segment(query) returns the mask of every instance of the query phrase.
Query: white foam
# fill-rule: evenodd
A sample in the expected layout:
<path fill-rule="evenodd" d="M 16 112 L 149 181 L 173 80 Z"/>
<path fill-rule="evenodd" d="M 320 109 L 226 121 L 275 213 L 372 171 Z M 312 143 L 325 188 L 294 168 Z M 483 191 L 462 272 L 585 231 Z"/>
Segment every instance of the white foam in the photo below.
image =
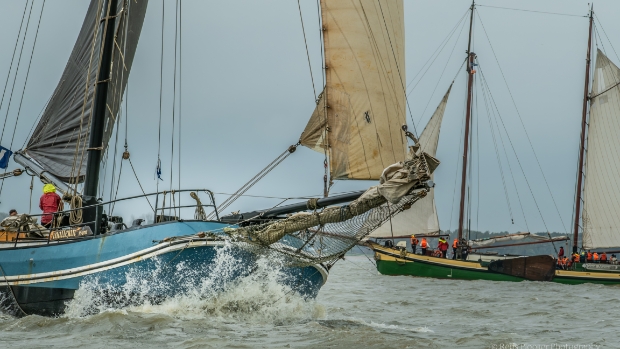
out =
<path fill-rule="evenodd" d="M 163 267 L 160 262 L 154 270 L 147 272 L 132 269 L 126 274 L 127 280 L 120 293 L 104 301 L 97 297 L 98 292 L 106 291 L 110 288 L 95 277 L 83 282 L 66 310 L 66 317 L 81 317 L 122 308 L 127 299 L 131 298 L 134 305 L 125 308 L 133 312 L 166 314 L 174 317 L 187 319 L 210 318 L 233 319 L 261 323 L 280 323 L 284 321 L 314 319 L 325 317 L 325 309 L 313 300 L 306 300 L 282 282 L 285 278 L 283 261 L 268 257 L 259 258 L 252 266 L 246 265 L 232 250 L 237 247 L 227 245 L 218 249 L 214 262 L 204 267 L 209 269 L 208 277 L 201 277 L 199 272 L 191 270 L 179 262 L 176 272 L 182 275 L 184 281 L 183 290 L 176 290 L 177 295 L 158 304 L 151 304 L 149 298 L 154 292 L 164 290 L 169 286 L 160 274 Z M 235 279 L 234 275 L 238 274 L 241 267 L 247 276 Z"/>

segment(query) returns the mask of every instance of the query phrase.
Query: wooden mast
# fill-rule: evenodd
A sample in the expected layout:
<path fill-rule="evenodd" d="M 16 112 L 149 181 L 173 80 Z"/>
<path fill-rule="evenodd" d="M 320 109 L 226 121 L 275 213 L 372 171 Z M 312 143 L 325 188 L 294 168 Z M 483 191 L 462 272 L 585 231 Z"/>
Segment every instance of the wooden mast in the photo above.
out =
<path fill-rule="evenodd" d="M 103 44 L 100 65 L 97 77 L 97 86 L 95 91 L 93 113 L 91 117 L 91 126 L 87 159 L 86 174 L 84 184 L 83 200 L 85 205 L 90 206 L 97 204 L 97 199 L 100 169 L 103 150 L 103 136 L 105 124 L 105 116 L 107 108 L 107 98 L 112 58 L 114 46 L 115 22 L 117 11 L 117 0 L 108 0 L 104 3 L 103 12 L 105 17 L 101 20 L 101 33 Z M 97 206 L 84 209 L 84 221 L 90 225 L 95 234 L 99 233 L 99 223 L 101 219 L 101 206 Z"/>
<path fill-rule="evenodd" d="M 587 109 L 589 98 L 589 87 L 591 55 L 591 45 L 593 22 L 593 5 L 592 5 L 589 18 L 589 33 L 587 51 L 584 91 L 582 114 L 581 133 L 577 179 L 575 214 L 574 224 L 573 247 L 573 253 L 576 253 L 578 249 L 578 237 L 582 196 L 581 196 L 583 180 L 583 169 L 586 133 L 587 119 Z"/>
<path fill-rule="evenodd" d="M 467 169 L 470 127 L 471 119 L 472 89 L 475 70 L 473 69 L 474 65 L 475 53 L 471 52 L 472 33 L 473 25 L 473 20 L 475 5 L 475 0 L 472 1 L 470 19 L 469 36 L 467 54 L 468 63 L 466 69 L 468 73 L 468 80 L 467 103 L 465 126 L 463 155 L 462 176 L 459 214 L 458 239 L 459 248 L 457 251 L 457 259 L 463 258 L 461 249 L 464 247 L 461 243 L 463 236 L 464 213 L 467 181 Z"/>

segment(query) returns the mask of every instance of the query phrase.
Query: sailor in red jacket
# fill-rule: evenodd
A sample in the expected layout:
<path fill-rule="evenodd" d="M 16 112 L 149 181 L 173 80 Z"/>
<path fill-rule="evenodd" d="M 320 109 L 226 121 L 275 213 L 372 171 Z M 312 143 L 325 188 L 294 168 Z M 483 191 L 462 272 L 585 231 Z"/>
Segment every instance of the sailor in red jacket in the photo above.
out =
<path fill-rule="evenodd" d="M 41 218 L 41 224 L 47 228 L 51 228 L 53 220 L 53 216 L 51 213 L 57 212 L 59 206 L 61 202 L 61 198 L 56 192 L 56 188 L 51 184 L 45 184 L 43 188 L 44 193 L 41 197 L 39 207 L 44 213 Z"/>

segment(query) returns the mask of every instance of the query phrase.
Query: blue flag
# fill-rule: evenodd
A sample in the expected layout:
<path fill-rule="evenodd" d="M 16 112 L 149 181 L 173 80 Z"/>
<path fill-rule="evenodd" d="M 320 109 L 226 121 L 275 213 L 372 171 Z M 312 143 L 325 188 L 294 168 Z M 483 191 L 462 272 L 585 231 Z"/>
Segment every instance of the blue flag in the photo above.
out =
<path fill-rule="evenodd" d="M 10 150 L 1 146 L 0 147 L 0 168 L 5 169 L 8 167 L 9 160 L 13 152 Z"/>

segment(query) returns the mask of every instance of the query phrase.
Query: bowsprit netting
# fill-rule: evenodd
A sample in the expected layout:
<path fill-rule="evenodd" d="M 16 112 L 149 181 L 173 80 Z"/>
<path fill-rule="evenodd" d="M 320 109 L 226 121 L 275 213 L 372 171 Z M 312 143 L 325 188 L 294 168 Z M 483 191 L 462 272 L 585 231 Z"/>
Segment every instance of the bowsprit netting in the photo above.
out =
<path fill-rule="evenodd" d="M 416 147 L 412 147 L 409 160 L 391 165 L 383 171 L 379 185 L 371 187 L 357 199 L 347 205 L 330 207 L 310 212 L 298 212 L 284 219 L 234 228 L 225 228 L 224 232 L 230 236 L 235 243 L 259 253 L 275 253 L 285 256 L 294 264 L 303 266 L 326 262 L 335 261 L 383 223 L 401 211 L 411 208 L 414 203 L 426 196 L 432 185 L 429 185 L 430 176 L 439 163 L 436 159 L 421 151 Z"/>

